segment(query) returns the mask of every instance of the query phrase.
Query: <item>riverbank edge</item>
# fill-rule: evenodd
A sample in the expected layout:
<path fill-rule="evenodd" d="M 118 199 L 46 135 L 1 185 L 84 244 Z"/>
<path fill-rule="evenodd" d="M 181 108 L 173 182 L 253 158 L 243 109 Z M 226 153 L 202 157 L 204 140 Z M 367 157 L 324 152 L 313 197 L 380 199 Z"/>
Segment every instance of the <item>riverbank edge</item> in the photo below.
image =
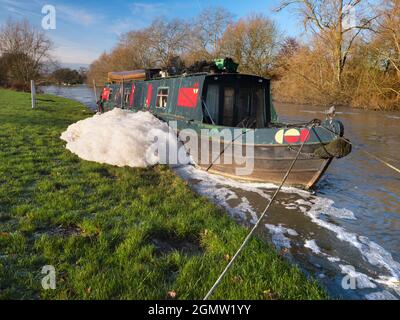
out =
<path fill-rule="evenodd" d="M 38 95 L 38 108 L 31 110 L 29 94 L 0 89 L 0 160 L 0 250 L 2 254 L 0 260 L 0 299 L 202 299 L 244 238 L 247 230 L 228 217 L 225 212 L 194 192 L 165 165 L 146 169 L 120 168 L 83 161 L 68 152 L 59 137 L 69 124 L 92 115 L 92 111 L 76 101 L 50 95 Z M 327 299 L 328 295 L 313 278 L 308 278 L 295 266 L 291 265 L 271 247 L 258 239 L 252 239 L 249 245 L 214 295 L 214 299 Z M 43 265 L 53 265 L 57 273 L 57 290 L 43 290 L 41 286 Z"/>

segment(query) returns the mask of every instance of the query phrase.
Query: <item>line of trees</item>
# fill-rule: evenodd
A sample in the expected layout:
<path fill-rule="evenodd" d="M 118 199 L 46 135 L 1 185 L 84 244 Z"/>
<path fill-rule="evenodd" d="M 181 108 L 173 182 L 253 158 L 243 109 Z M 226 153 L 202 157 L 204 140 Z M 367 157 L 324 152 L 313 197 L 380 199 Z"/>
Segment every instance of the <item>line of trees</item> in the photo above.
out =
<path fill-rule="evenodd" d="M 178 19 L 168 21 L 162 18 L 155 19 L 149 27 L 139 30 L 128 32 L 122 35 L 118 44 L 111 53 L 104 53 L 90 66 L 88 74 L 89 82 L 93 79 L 98 83 L 107 82 L 107 71 L 120 71 L 139 68 L 174 67 L 179 70 L 189 66 L 198 61 L 208 61 L 221 57 L 231 57 L 240 64 L 240 72 L 253 73 L 268 77 L 272 75 L 273 64 L 274 58 L 279 50 L 279 34 L 274 22 L 262 15 L 253 15 L 247 18 L 235 21 L 230 13 L 222 8 L 210 8 L 205 10 L 191 23 Z"/>
<path fill-rule="evenodd" d="M 235 20 L 230 12 L 221 8 L 208 8 L 190 21 L 161 18 L 156 19 L 148 27 L 123 34 L 115 48 L 110 53 L 104 53 L 91 64 L 87 74 L 89 84 L 94 78 L 98 84 L 106 82 L 108 72 L 143 68 L 172 67 L 180 72 L 197 61 L 210 60 L 222 57 L 231 57 L 240 64 L 239 71 L 272 78 L 275 98 L 281 101 L 327 105 L 338 104 L 385 110 L 400 109 L 400 0 L 346 0 L 282 0 L 276 11 L 292 10 L 303 23 L 306 40 L 285 37 L 268 17 L 258 14 Z M 50 54 L 54 46 L 43 32 L 31 26 L 27 21 L 15 22 L 9 20 L 0 29 L 0 85 L 28 90 L 30 79 L 72 84 L 80 83 L 86 75 L 72 70 L 56 68 Z"/>
<path fill-rule="evenodd" d="M 211 60 L 218 57 L 231 57 L 240 64 L 239 71 L 272 78 L 275 99 L 290 102 L 320 104 L 339 104 L 357 107 L 387 110 L 400 108 L 400 0 L 378 0 L 371 3 L 367 0 L 282 0 L 276 11 L 292 10 L 303 23 L 306 41 L 286 37 L 280 33 L 275 24 L 266 16 L 256 14 L 237 20 L 227 10 L 220 8 L 209 8 L 200 13 L 193 21 L 157 19 L 148 27 L 122 35 L 118 44 L 110 53 L 104 53 L 90 66 L 88 74 L 89 80 L 96 79 L 97 83 L 107 82 L 107 71 L 120 71 L 138 68 L 173 67 L 179 70 L 201 60 Z"/>
<path fill-rule="evenodd" d="M 87 72 L 85 68 L 81 68 L 78 70 L 67 68 L 58 68 L 50 74 L 47 78 L 49 83 L 54 83 L 60 85 L 72 85 L 83 84 L 86 80 L 86 72 Z"/>

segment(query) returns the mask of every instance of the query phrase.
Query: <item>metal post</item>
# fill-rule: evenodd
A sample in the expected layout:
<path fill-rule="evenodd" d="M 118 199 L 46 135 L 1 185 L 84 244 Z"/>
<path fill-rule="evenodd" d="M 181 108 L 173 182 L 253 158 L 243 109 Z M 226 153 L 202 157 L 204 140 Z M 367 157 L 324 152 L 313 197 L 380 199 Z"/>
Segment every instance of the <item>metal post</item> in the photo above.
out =
<path fill-rule="evenodd" d="M 121 109 L 123 109 L 124 102 L 125 96 L 124 83 L 124 79 L 122 79 L 121 90 Z"/>
<path fill-rule="evenodd" d="M 34 80 L 31 80 L 31 97 L 32 105 L 32 109 L 35 109 L 36 105 L 36 91 L 35 84 Z"/>
<path fill-rule="evenodd" d="M 97 98 L 97 95 L 96 82 L 94 78 L 93 80 L 93 84 L 94 92 L 95 100 L 96 104 L 98 100 Z"/>

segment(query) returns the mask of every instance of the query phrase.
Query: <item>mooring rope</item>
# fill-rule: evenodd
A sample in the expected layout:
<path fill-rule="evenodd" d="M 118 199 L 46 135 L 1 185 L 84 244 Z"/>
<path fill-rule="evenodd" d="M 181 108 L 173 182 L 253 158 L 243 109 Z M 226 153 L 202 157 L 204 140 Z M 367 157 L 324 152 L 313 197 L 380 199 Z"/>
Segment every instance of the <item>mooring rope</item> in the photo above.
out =
<path fill-rule="evenodd" d="M 377 156 L 365 150 L 360 147 L 355 145 L 350 141 L 347 139 L 343 137 L 342 137 L 335 132 L 323 126 L 321 126 L 321 127 L 329 132 L 333 133 L 338 138 L 348 143 L 354 147 L 354 148 L 363 152 L 369 156 L 380 162 L 398 173 L 400 173 L 400 169 L 391 164 Z"/>
<path fill-rule="evenodd" d="M 205 171 L 208 172 L 220 158 L 231 145 L 237 140 L 243 136 L 245 136 L 248 132 L 252 130 L 253 129 L 249 129 L 243 132 L 242 130 L 242 133 L 231 141 L 230 142 L 219 154 L 211 163 L 207 168 Z"/>
<path fill-rule="evenodd" d="M 213 293 L 219 285 L 226 274 L 240 254 L 260 224 L 269 209 L 271 205 L 282 188 L 288 177 L 299 157 L 304 146 L 310 135 L 311 130 L 315 124 L 312 124 L 308 133 L 301 145 L 297 153 L 296 157 L 291 164 L 284 177 L 281 183 L 275 192 L 267 206 L 261 215 L 256 223 L 250 231 L 237 251 L 223 271 L 214 284 L 207 294 L 204 298 L 204 300 L 208 300 Z"/>
<path fill-rule="evenodd" d="M 396 168 L 396 167 L 385 161 L 365 150 L 361 150 L 363 149 L 357 148 L 368 155 L 373 158 L 384 164 L 395 171 L 399 173 L 400 173 L 400 169 Z"/>

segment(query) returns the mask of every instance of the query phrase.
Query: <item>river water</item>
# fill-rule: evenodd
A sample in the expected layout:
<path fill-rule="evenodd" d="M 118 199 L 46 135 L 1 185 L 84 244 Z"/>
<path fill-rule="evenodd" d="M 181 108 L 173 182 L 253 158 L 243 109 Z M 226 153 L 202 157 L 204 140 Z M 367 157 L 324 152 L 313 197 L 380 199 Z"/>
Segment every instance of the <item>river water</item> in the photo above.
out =
<path fill-rule="evenodd" d="M 334 298 L 359 299 L 400 299 L 400 174 L 354 148 L 352 153 L 345 158 L 334 161 L 317 187 L 315 192 L 308 192 L 294 188 L 285 188 L 271 208 L 258 232 L 258 236 L 275 245 L 280 253 L 307 273 L 319 279 Z M 183 178 L 189 182 L 193 189 L 225 208 L 234 219 L 246 225 L 250 225 L 256 221 L 258 215 L 264 210 L 276 187 L 269 184 L 242 183 L 203 172 L 192 167 L 182 167 L 174 170 Z M 381 112 L 344 108 L 337 108 L 337 118 L 343 122 L 345 127 L 345 136 L 356 146 L 372 153 L 396 167 L 400 167 L 400 112 Z M 276 107 L 281 120 L 297 122 L 306 121 L 316 118 L 324 119 L 324 109 L 320 107 L 282 104 L 276 102 Z M 44 92 L 62 96 L 79 101 L 94 109 L 94 91 L 83 86 L 73 87 L 53 87 L 41 88 Z"/>

